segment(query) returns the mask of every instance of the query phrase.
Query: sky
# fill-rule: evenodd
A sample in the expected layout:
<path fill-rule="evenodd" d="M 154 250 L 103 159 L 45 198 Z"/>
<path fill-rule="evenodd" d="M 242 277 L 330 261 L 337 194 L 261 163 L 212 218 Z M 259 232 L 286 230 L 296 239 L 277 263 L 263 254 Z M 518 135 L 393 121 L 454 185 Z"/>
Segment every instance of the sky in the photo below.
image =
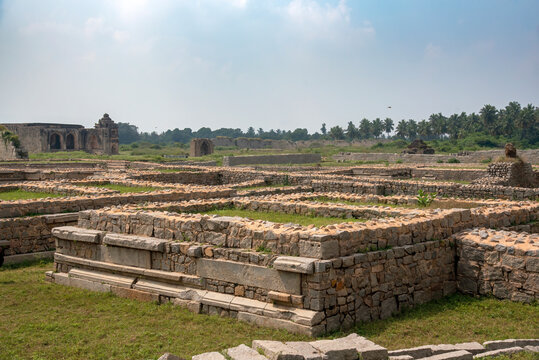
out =
<path fill-rule="evenodd" d="M 90 127 L 107 111 L 114 121 L 131 123 L 143 131 L 208 127 L 283 129 L 307 128 L 311 132 L 318 131 L 322 123 L 345 126 L 351 120 L 357 125 L 362 118 L 425 119 L 432 113 L 478 112 L 485 103 L 503 108 L 510 101 L 539 106 L 539 1 L 535 0 L 371 0 L 76 0 L 0 0 L 0 123 L 23 122 L 49 122 L 81 124 Z"/>

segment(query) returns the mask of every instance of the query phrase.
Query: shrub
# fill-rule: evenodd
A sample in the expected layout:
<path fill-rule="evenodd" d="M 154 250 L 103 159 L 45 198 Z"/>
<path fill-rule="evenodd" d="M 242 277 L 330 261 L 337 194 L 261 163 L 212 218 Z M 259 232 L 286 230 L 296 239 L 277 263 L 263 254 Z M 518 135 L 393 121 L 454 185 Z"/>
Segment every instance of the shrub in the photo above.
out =
<path fill-rule="evenodd" d="M 445 162 L 441 159 L 437 160 L 437 163 L 443 163 Z"/>
<path fill-rule="evenodd" d="M 447 160 L 447 163 L 460 163 L 460 160 L 459 160 L 455 158 L 451 158 Z"/>
<path fill-rule="evenodd" d="M 487 164 L 492 162 L 492 158 L 490 156 L 489 158 L 483 159 L 479 162 L 482 162 L 480 163 Z"/>
<path fill-rule="evenodd" d="M 402 164 L 403 163 L 402 159 L 398 159 L 397 161 L 396 159 L 396 164 Z"/>
<path fill-rule="evenodd" d="M 421 189 L 418 190 L 417 200 L 418 206 L 424 207 L 428 207 L 435 199 L 437 195 L 436 193 L 427 193 Z"/>

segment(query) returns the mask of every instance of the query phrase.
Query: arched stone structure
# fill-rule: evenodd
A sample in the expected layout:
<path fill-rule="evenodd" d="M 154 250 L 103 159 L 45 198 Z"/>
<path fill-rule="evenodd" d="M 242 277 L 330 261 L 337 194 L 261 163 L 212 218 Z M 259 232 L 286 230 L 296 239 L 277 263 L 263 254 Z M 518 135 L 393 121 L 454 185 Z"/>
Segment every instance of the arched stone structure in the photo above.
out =
<path fill-rule="evenodd" d="M 209 139 L 192 139 L 190 145 L 190 156 L 193 157 L 198 157 L 211 154 L 214 152 L 214 147 L 213 142 Z"/>
<path fill-rule="evenodd" d="M 76 148 L 75 141 L 75 137 L 73 134 L 69 133 L 70 134 L 67 134 L 65 143 L 66 145 L 66 150 L 73 150 Z"/>
<path fill-rule="evenodd" d="M 111 119 L 108 114 L 104 114 L 102 118 L 95 124 L 94 128 L 85 128 L 81 125 L 65 124 L 35 123 L 11 124 L 3 124 L 8 130 L 18 135 L 22 148 L 29 153 L 37 153 L 55 151 L 71 151 L 82 150 L 93 153 L 100 154 L 117 154 L 119 149 L 119 144 L 118 127 Z"/>
<path fill-rule="evenodd" d="M 54 132 L 56 133 L 52 133 L 49 138 L 49 148 L 52 150 L 61 150 L 62 148 L 62 144 L 61 137 L 58 133 Z"/>

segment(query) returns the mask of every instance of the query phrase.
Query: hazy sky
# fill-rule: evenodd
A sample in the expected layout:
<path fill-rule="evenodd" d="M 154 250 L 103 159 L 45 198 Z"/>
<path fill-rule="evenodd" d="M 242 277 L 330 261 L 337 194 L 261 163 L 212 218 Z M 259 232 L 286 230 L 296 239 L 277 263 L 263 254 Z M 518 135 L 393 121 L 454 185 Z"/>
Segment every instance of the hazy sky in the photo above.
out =
<path fill-rule="evenodd" d="M 390 117 L 396 120 L 412 118 L 419 120 L 435 112 L 449 113 L 478 111 L 484 103 L 502 106 L 513 100 L 539 105 L 539 1 L 453 0 L 395 1 L 225 0 L 0 0 L 0 122 L 45 122 L 78 123 L 90 127 L 107 111 L 115 121 L 128 122 L 145 131 L 190 127 L 195 130 L 203 126 L 240 128 L 289 129 L 305 127 L 312 131 L 318 130 L 322 123 L 345 126 L 349 120 L 358 124 L 361 118 Z"/>

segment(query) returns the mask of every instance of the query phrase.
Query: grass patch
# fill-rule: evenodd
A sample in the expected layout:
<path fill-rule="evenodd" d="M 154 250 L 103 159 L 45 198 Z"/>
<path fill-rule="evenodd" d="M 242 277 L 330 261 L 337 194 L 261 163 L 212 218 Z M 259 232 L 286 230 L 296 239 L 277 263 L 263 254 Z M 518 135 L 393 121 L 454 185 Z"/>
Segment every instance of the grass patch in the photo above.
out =
<path fill-rule="evenodd" d="M 539 307 L 537 303 L 530 305 L 492 298 L 475 298 L 459 294 L 454 295 L 422 305 L 392 318 L 359 325 L 352 330 L 383 346 L 393 349 L 404 348 L 430 344 L 469 342 L 476 341 L 481 343 L 488 340 L 515 338 L 536 338 L 539 327 Z"/>
<path fill-rule="evenodd" d="M 160 188 L 150 187 L 139 186 L 133 187 L 135 186 L 129 186 L 118 184 L 94 184 L 88 186 L 100 188 L 106 188 L 112 190 L 118 191 L 121 193 L 135 193 L 152 191 L 161 190 Z"/>
<path fill-rule="evenodd" d="M 333 224 L 347 222 L 363 222 L 367 220 L 363 219 L 326 217 L 309 216 L 276 212 L 255 211 L 239 209 L 218 209 L 216 210 L 212 210 L 202 213 L 205 214 L 213 214 L 223 216 L 237 216 L 257 220 L 264 220 L 277 223 L 291 223 L 298 224 L 303 226 L 314 225 L 318 227 Z"/>
<path fill-rule="evenodd" d="M 421 206 L 416 205 L 418 204 L 389 204 L 369 202 L 357 202 L 348 200 L 336 199 L 325 197 L 317 197 L 307 200 L 320 202 L 325 203 L 332 203 L 349 205 L 356 206 L 376 206 L 398 208 L 406 208 L 429 209 L 452 209 L 456 208 L 463 209 L 468 209 L 475 208 L 481 206 L 481 204 L 472 202 L 466 202 L 455 199 L 450 199 L 441 201 L 435 200 L 427 207 Z"/>
<path fill-rule="evenodd" d="M 284 331 L 260 328 L 231 319 L 204 315 L 197 315 L 175 306 L 140 302 L 109 295 L 44 282 L 44 272 L 53 268 L 52 263 L 37 263 L 26 267 L 22 265 L 0 268 L 0 359 L 109 359 L 156 359 L 167 351 L 185 358 L 208 351 L 219 351 L 242 343 L 249 344 L 256 339 L 287 341 L 303 341 L 308 340 L 305 336 L 290 334 Z M 417 307 L 393 318 L 360 325 L 351 330 L 383 346 L 394 349 L 430 344 L 449 343 L 514 338 L 536 338 L 539 325 L 539 306 L 502 301 L 492 298 L 476 298 L 455 294 L 455 295 Z M 514 360 L 530 360 L 535 358 L 525 354 L 519 354 L 510 358 Z M 348 334 L 348 332 L 331 334 L 336 337 Z"/>
<path fill-rule="evenodd" d="M 63 197 L 67 195 L 63 194 L 59 194 L 43 192 L 30 192 L 19 189 L 15 190 L 0 192 L 0 200 L 9 201 L 17 200 L 34 199 L 44 198 L 51 197 Z"/>

